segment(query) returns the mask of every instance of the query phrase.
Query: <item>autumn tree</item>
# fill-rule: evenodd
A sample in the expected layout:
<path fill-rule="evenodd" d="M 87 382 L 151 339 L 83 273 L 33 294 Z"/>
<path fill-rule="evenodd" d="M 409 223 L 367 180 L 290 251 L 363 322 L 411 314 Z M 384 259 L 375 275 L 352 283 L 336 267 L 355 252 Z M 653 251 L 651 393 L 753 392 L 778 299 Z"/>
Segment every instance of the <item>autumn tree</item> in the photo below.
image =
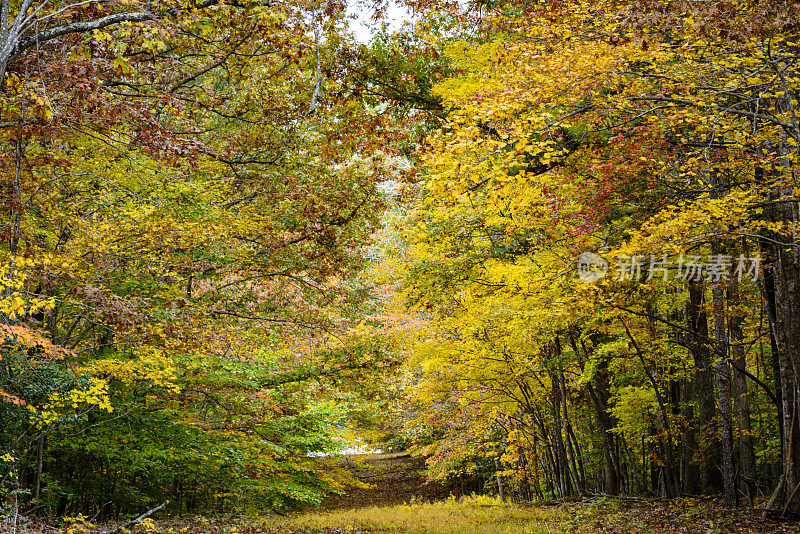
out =
<path fill-rule="evenodd" d="M 53 363 L 33 351 L 28 361 L 12 340 L 3 356 L 4 427 L 4 480 L 32 490 L 26 506 L 59 514 L 89 511 L 98 495 L 116 504 L 102 514 L 118 514 L 168 497 L 179 510 L 228 510 L 233 506 L 289 507 L 312 501 L 352 480 L 313 453 L 335 451 L 334 432 L 356 402 L 337 403 L 349 389 L 394 365 L 392 356 L 374 335 L 358 331 L 359 316 L 370 310 L 369 287 L 355 277 L 365 262 L 362 249 L 385 199 L 376 182 L 394 170 L 390 152 L 373 156 L 369 136 L 349 133 L 386 131 L 389 119 L 364 113 L 375 104 L 335 92 L 349 71 L 337 61 L 352 43 L 342 23 L 341 4 L 214 3 L 182 6 L 141 4 L 7 5 L 6 68 L 2 108 L 5 208 L 3 270 L 20 283 L 3 282 L 14 311 L 4 309 L 4 322 L 33 339 L 45 338 L 68 351 L 59 361 L 63 373 L 35 393 L 15 379 L 27 367 Z M 68 393 L 92 395 L 73 415 Z M 103 385 L 102 394 L 86 388 Z"/>
<path fill-rule="evenodd" d="M 784 475 L 761 481 L 782 490 L 783 512 L 793 509 L 791 438 L 794 380 L 788 367 L 791 340 L 772 342 L 775 363 L 763 367 L 764 354 L 751 349 L 766 335 L 787 336 L 792 327 L 780 315 L 772 272 L 790 294 L 794 278 L 787 252 L 789 214 L 768 216 L 769 210 L 789 209 L 794 151 L 792 5 L 779 12 L 767 5 L 735 6 L 722 2 L 650 5 L 515 3 L 493 3 L 494 39 L 454 42 L 448 50 L 456 75 L 436 88 L 449 114 L 429 146 L 425 201 L 420 206 L 414 254 L 408 269 L 407 299 L 429 313 L 439 333 L 418 354 L 441 362 L 443 384 L 452 383 L 468 404 L 472 390 L 497 388 L 504 401 L 480 400 L 487 408 L 499 404 L 509 418 L 527 410 L 547 422 L 522 424 L 533 449 L 553 458 L 540 467 L 563 493 L 582 491 L 587 454 L 572 443 L 576 429 L 597 439 L 604 468 L 603 485 L 672 494 L 723 490 L 728 505 L 735 505 L 738 490 L 752 497 L 754 445 L 744 434 L 760 434 L 762 451 L 775 450 L 768 431 L 775 418 L 760 421 L 761 434 L 753 431 L 748 403 L 756 402 L 781 418 Z M 591 251 L 606 258 L 609 276 L 594 284 L 580 284 L 574 272 L 581 251 Z M 757 302 L 760 289 L 775 296 L 772 328 L 767 331 Z M 767 260 L 766 276 L 738 284 L 758 250 Z M 690 257 L 728 261 L 687 274 L 685 260 Z M 421 386 L 417 401 L 426 407 L 434 397 Z M 737 490 L 737 463 L 744 474 Z M 579 424 L 588 407 L 591 419 Z"/>

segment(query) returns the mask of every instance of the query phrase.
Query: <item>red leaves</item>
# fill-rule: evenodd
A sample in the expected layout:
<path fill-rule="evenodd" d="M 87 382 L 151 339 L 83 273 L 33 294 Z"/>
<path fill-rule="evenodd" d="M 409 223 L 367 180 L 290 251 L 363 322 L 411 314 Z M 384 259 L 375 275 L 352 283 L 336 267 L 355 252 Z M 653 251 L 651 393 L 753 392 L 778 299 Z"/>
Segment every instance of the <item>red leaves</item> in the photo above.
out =
<path fill-rule="evenodd" d="M 795 31 L 800 27 L 800 2 L 793 0 L 778 2 L 774 0 L 755 0 L 747 3 L 734 0 L 722 0 L 706 1 L 684 0 L 669 2 L 658 0 L 645 0 L 630 3 L 627 12 L 627 21 L 629 26 L 644 33 L 650 32 L 655 28 L 675 28 L 683 25 L 681 21 L 690 19 L 692 28 L 700 35 L 708 37 L 716 36 L 723 39 L 738 40 L 756 36 L 767 37 L 779 33 Z"/>
<path fill-rule="evenodd" d="M 88 284 L 75 290 L 81 296 L 89 303 L 93 304 L 98 307 L 100 312 L 104 315 L 110 323 L 120 326 L 129 326 L 143 322 L 146 316 L 140 310 L 138 305 L 113 293 L 99 289 Z"/>

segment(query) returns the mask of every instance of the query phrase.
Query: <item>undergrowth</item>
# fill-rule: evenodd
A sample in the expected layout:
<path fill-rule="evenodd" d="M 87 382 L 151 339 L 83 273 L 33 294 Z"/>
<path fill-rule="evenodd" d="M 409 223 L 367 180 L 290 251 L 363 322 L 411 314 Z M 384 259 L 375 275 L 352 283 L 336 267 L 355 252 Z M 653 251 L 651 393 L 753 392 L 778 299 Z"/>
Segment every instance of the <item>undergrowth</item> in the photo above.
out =
<path fill-rule="evenodd" d="M 431 503 L 412 501 L 401 505 L 364 507 L 345 510 L 311 511 L 288 516 L 268 515 L 249 517 L 233 516 L 178 518 L 143 521 L 140 525 L 122 530 L 121 534 L 426 534 L 708 534 L 748 533 L 757 534 L 800 533 L 800 523 L 763 519 L 758 510 L 732 510 L 722 507 L 717 501 L 704 499 L 651 500 L 636 498 L 603 498 L 563 503 L 554 502 L 525 505 L 503 503 L 486 495 L 459 499 L 452 498 Z M 35 522 L 12 527 L 0 517 L 0 533 L 29 534 L 109 534 L 116 525 L 95 525 L 83 516 L 67 518 L 58 524 L 47 525 Z"/>
<path fill-rule="evenodd" d="M 422 503 L 412 502 L 396 506 L 363 508 L 351 510 L 306 513 L 280 521 L 275 525 L 288 531 L 322 532 L 333 527 L 344 531 L 416 534 L 463 534 L 467 533 L 482 534 L 534 534 L 545 533 L 552 534 L 568 532 L 568 514 L 560 508 L 521 507 L 511 504 L 505 504 L 488 496 L 477 496 L 458 500 L 453 498 L 433 503 Z"/>

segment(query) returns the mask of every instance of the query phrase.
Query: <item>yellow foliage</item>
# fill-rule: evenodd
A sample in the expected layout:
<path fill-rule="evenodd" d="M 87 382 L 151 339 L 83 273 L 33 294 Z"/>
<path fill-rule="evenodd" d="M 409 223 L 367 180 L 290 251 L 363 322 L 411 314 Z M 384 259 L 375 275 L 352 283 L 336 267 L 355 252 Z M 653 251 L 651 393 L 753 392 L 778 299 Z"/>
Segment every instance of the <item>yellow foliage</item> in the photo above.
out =
<path fill-rule="evenodd" d="M 35 425 L 40 429 L 82 412 L 95 408 L 111 413 L 113 409 L 109 395 L 108 382 L 94 378 L 90 380 L 90 385 L 82 389 L 74 389 L 65 393 L 56 393 L 51 395 L 46 403 L 39 407 L 28 405 L 27 408 Z"/>
<path fill-rule="evenodd" d="M 108 380 L 118 380 L 125 384 L 132 384 L 136 382 L 148 382 L 155 386 L 162 387 L 173 393 L 180 393 L 180 387 L 176 384 L 177 376 L 176 367 L 172 359 L 162 353 L 159 349 L 152 347 L 140 347 L 133 350 L 135 358 L 130 360 L 123 360 L 116 358 L 103 358 L 95 359 L 77 368 L 78 372 L 85 373 Z"/>

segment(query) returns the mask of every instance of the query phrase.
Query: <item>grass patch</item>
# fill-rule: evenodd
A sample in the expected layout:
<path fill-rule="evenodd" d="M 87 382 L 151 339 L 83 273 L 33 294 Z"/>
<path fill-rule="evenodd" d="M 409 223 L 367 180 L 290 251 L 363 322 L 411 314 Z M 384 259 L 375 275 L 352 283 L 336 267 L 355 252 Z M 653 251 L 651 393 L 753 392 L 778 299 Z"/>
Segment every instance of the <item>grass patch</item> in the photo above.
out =
<path fill-rule="evenodd" d="M 257 518 L 255 532 L 275 534 L 580 534 L 800 534 L 800 523 L 793 521 L 781 522 L 762 518 L 757 510 L 728 510 L 716 501 L 694 499 L 654 500 L 623 498 L 601 498 L 556 504 L 523 506 L 502 503 L 490 497 L 478 496 L 458 500 L 453 498 L 433 503 L 412 502 L 400 505 L 302 513 L 288 518 Z M 238 534 L 250 534 L 243 529 Z"/>
<path fill-rule="evenodd" d="M 477 496 L 458 500 L 453 498 L 433 503 L 420 503 L 412 502 L 401 505 L 323 512 L 311 512 L 272 522 L 269 526 L 291 532 L 321 532 L 342 531 L 417 534 L 559 534 L 567 532 L 569 517 L 561 507 L 538 508 L 504 504 L 490 497 Z"/>
<path fill-rule="evenodd" d="M 490 497 L 482 496 L 462 499 L 452 498 L 432 503 L 413 501 L 403 504 L 301 513 L 287 517 L 275 515 L 168 518 L 132 528 L 123 534 L 487 534 L 800 534 L 800 522 L 764 519 L 758 510 L 726 510 L 718 500 L 700 499 L 655 500 L 628 497 L 610 498 L 591 498 L 561 503 L 552 502 L 527 505 L 505 504 Z M 92 525 L 82 520 L 69 524 L 49 525 L 34 523 L 17 529 L 15 534 L 101 534 L 109 532 L 115 525 Z M 15 532 L 0 521 L 0 534 Z"/>

